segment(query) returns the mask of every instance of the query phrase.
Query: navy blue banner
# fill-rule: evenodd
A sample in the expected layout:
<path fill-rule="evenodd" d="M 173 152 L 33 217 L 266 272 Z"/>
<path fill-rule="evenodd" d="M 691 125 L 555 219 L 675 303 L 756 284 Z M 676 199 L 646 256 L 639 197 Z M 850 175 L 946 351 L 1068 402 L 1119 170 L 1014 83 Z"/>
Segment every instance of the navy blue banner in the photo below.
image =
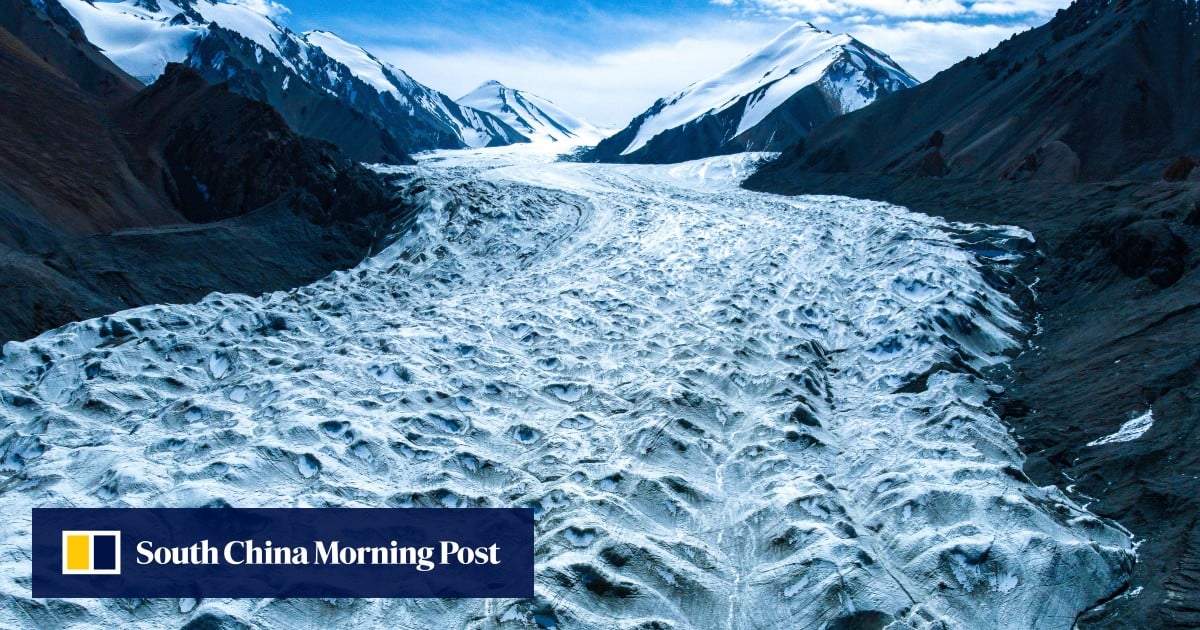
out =
<path fill-rule="evenodd" d="M 526 598 L 534 596 L 533 512 L 529 509 L 214 509 L 33 509 L 33 597 L 125 597 L 468 598 Z"/>

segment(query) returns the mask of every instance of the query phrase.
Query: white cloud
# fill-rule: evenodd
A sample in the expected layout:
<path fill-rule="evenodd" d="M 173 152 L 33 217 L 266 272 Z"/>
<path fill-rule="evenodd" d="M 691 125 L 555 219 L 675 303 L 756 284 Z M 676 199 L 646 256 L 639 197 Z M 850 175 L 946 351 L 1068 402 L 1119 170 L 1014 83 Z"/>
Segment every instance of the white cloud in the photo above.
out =
<path fill-rule="evenodd" d="M 768 16 L 811 21 L 836 32 L 847 32 L 868 44 L 888 54 L 919 79 L 925 80 L 966 57 L 983 53 L 1013 34 L 1043 23 L 1059 9 L 1068 6 L 1072 0 L 873 0 L 710 0 L 711 4 L 736 7 L 746 16 Z"/>
<path fill-rule="evenodd" d="M 1070 1 L 1058 0 L 986 0 L 988 1 L 976 2 L 972 7 L 972 11 L 982 15 L 994 15 L 1001 16 L 1031 14 L 1042 16 L 1052 15 L 1059 9 L 1065 8 Z"/>
<path fill-rule="evenodd" d="M 739 7 L 752 13 L 812 20 L 837 20 L 872 19 L 876 20 L 949 19 L 968 21 L 999 16 L 1046 17 L 1069 4 L 1071 0 L 982 0 L 975 2 L 960 0 L 710 0 L 714 5 Z"/>
<path fill-rule="evenodd" d="M 968 9 L 956 0 L 751 0 L 740 3 L 771 14 L 805 19 L 820 17 L 844 17 L 869 14 L 901 18 L 923 18 L 952 16 L 965 13 Z"/>
<path fill-rule="evenodd" d="M 903 67 L 920 80 L 925 81 L 938 72 L 969 56 L 981 54 L 1026 27 L 994 24 L 973 25 L 947 21 L 910 21 L 890 25 L 862 24 L 848 27 L 847 31 L 862 42 L 888 54 Z"/>

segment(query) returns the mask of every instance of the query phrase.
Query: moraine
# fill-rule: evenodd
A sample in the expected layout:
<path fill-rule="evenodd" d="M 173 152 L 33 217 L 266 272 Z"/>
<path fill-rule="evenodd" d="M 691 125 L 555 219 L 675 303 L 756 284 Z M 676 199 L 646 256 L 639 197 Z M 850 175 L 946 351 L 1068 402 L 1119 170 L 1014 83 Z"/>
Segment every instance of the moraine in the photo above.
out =
<path fill-rule="evenodd" d="M 983 377 L 1019 349 L 1026 318 L 1006 293 L 1015 284 L 1007 269 L 1030 238 L 1018 229 L 954 225 L 879 203 L 832 197 L 781 198 L 738 189 L 755 156 L 729 156 L 674 166 L 649 167 L 539 162 L 511 150 L 433 154 L 409 171 L 427 186 L 417 227 L 356 268 L 300 289 L 255 297 L 216 294 L 195 305 L 150 306 L 60 328 L 28 342 L 6 344 L 0 371 L 0 481 L 6 508 L 0 516 L 0 625 L 181 626 L 198 617 L 272 627 L 323 627 L 382 623 L 394 627 L 647 627 L 710 628 L 807 627 L 897 620 L 901 627 L 1070 627 L 1078 613 L 1121 590 L 1133 559 L 1129 536 L 1050 488 L 1036 488 L 1020 472 L 1023 457 L 986 402 L 996 388 Z M 29 593 L 30 510 L 34 507 L 223 506 L 249 507 L 533 507 L 537 515 L 537 598 L 533 600 L 30 600 Z"/>

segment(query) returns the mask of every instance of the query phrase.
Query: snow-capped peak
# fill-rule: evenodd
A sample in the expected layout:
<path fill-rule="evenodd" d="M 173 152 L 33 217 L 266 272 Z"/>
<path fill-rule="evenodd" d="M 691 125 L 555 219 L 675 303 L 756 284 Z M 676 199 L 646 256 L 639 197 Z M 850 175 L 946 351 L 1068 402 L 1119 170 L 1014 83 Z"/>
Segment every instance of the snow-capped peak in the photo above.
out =
<path fill-rule="evenodd" d="M 777 108 L 804 88 L 826 80 L 822 87 L 835 106 L 835 114 L 843 114 L 869 104 L 878 94 L 916 85 L 917 81 L 887 56 L 872 49 L 846 34 L 837 34 L 817 28 L 810 23 L 796 23 L 760 50 L 749 55 L 727 70 L 688 87 L 659 102 L 648 114 L 635 137 L 621 154 L 626 155 L 639 150 L 662 132 L 677 128 L 707 115 L 741 107 L 735 137 L 756 126 Z"/>
<path fill-rule="evenodd" d="M 254 12 L 269 18 L 274 19 L 281 17 L 290 13 L 290 9 L 280 3 L 269 0 L 225 0 L 226 4 L 240 5 Z"/>
<path fill-rule="evenodd" d="M 273 20 L 289 11 L 275 0 L 62 0 L 63 5 L 81 24 L 87 37 L 119 66 L 147 85 L 158 78 L 168 62 L 186 62 L 216 81 L 228 81 L 247 96 L 266 101 L 285 112 L 304 109 L 287 107 L 282 101 L 303 82 L 317 98 L 335 98 L 341 107 L 353 110 L 386 129 L 385 144 L 399 144 L 407 152 L 445 148 L 478 147 L 525 142 L 525 138 L 494 117 L 459 106 L 451 98 L 412 79 L 408 74 L 328 31 L 315 30 L 300 36 Z M 212 41 L 223 39 L 216 26 L 249 41 L 249 46 L 236 45 L 237 51 Z M 316 118 L 299 115 L 289 122 L 305 133 L 305 124 L 322 125 Z M 339 134 L 323 128 L 325 139 Z M 213 44 L 200 53 L 205 42 Z M 235 63 L 233 56 L 246 56 Z"/>
<path fill-rule="evenodd" d="M 495 80 L 489 80 L 456 101 L 461 105 L 491 113 L 535 142 L 563 142 L 584 145 L 599 141 L 605 134 L 590 123 L 567 112 L 548 100 L 530 93 L 510 88 Z"/>
<path fill-rule="evenodd" d="M 381 93 L 390 93 L 398 97 L 400 93 L 397 88 L 402 87 L 410 90 L 414 82 L 407 73 L 378 59 L 363 48 L 349 43 L 330 31 L 314 30 L 304 34 L 303 39 L 308 43 L 320 49 L 332 59 L 344 65 L 356 76 Z"/>
<path fill-rule="evenodd" d="M 240 34 L 286 62 L 279 49 L 290 34 L 272 19 L 288 12 L 285 7 L 269 0 L 150 0 L 118 1 L 60 0 L 62 4 L 81 25 L 89 40 L 103 51 L 116 64 L 144 83 L 151 83 L 160 75 L 168 62 L 181 61 L 186 58 L 197 38 L 202 37 L 212 23 Z"/>

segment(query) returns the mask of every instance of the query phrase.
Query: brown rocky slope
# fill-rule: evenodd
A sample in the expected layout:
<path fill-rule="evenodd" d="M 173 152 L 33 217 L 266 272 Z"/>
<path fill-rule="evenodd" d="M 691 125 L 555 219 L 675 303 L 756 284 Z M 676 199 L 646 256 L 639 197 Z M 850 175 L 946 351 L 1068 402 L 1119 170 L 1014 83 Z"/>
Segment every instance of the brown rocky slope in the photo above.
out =
<path fill-rule="evenodd" d="M 0 26 L 0 209 L 0 301 L 0 340 L 23 339 L 68 322 L 149 303 L 194 301 L 213 291 L 256 293 L 302 285 L 360 261 L 379 234 L 407 213 L 389 182 L 340 154 L 334 146 L 296 135 L 272 108 L 208 84 L 192 71 L 175 65 L 153 86 L 134 94 L 134 82 L 106 61 L 77 31 L 55 20 L 55 0 L 46 0 L 44 11 L 23 0 L 2 0 L 4 19 Z"/>

